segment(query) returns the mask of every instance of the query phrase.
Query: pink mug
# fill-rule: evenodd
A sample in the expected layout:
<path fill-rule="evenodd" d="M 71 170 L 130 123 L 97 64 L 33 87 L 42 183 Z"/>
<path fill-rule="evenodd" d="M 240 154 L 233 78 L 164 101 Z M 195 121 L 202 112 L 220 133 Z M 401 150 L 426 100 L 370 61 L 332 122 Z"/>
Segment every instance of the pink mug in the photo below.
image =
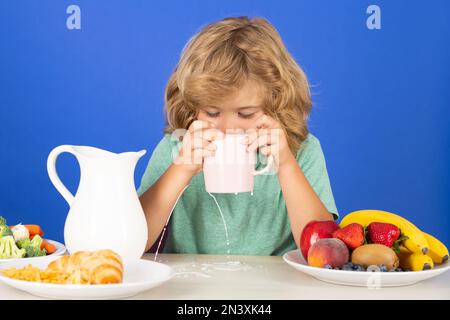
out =
<path fill-rule="evenodd" d="M 246 146 L 243 142 L 248 135 L 240 133 L 226 133 L 222 139 L 215 140 L 216 150 L 214 156 L 205 157 L 203 165 L 204 180 L 206 191 L 212 193 L 226 193 L 253 192 L 254 184 L 254 176 L 263 174 L 270 170 L 273 164 L 273 156 L 269 156 L 266 167 L 260 170 L 255 170 L 256 158 L 256 151 L 250 152 L 246 151 Z"/>

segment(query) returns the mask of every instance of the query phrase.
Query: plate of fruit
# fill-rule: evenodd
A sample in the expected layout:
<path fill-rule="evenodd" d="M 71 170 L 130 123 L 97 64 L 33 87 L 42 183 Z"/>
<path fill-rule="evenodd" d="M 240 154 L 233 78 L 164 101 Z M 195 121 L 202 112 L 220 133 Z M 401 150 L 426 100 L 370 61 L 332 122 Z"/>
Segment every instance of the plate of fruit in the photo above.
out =
<path fill-rule="evenodd" d="M 7 261 L 35 259 L 39 258 L 42 259 L 51 256 L 58 256 L 64 254 L 66 250 L 65 246 L 59 242 L 43 238 L 44 233 L 39 225 L 31 224 L 19 224 L 11 226 L 8 226 L 6 219 L 0 216 L 0 263 Z"/>
<path fill-rule="evenodd" d="M 386 287 L 410 285 L 439 275 L 450 269 L 449 252 L 445 245 L 435 237 L 422 231 L 409 221 L 396 214 L 379 210 L 359 210 L 346 215 L 339 225 L 333 221 L 311 221 L 303 229 L 300 240 L 300 250 L 294 250 L 286 253 L 283 257 L 284 261 L 296 269 L 322 281 L 343 285 L 373 287 Z"/>

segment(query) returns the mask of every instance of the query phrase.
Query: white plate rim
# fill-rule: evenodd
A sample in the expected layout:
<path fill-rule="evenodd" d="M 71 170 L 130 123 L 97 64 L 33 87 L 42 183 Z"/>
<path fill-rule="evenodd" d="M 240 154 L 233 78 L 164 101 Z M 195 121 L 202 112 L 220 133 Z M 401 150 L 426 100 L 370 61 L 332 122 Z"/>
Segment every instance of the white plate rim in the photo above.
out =
<path fill-rule="evenodd" d="M 45 288 L 69 290 L 88 290 L 92 291 L 109 290 L 125 288 L 130 289 L 136 288 L 138 289 L 149 284 L 162 283 L 170 280 L 177 274 L 173 268 L 165 264 L 144 259 L 138 259 L 138 263 L 153 264 L 168 269 L 168 274 L 166 277 L 152 281 L 153 282 L 145 281 L 133 282 L 129 283 L 107 284 L 86 285 L 80 284 L 60 284 L 37 282 L 16 279 L 8 277 L 2 274 L 2 270 L 12 266 L 4 265 L 0 265 L 0 281 L 6 284 L 16 284 L 22 287 L 27 287 L 27 289 L 45 289 Z M 22 259 L 15 259 L 8 262 L 12 265 L 15 260 L 15 262 L 22 261 Z M 14 287 L 25 292 L 25 288 L 20 288 Z M 54 260 L 56 260 L 57 256 L 53 256 Z"/>

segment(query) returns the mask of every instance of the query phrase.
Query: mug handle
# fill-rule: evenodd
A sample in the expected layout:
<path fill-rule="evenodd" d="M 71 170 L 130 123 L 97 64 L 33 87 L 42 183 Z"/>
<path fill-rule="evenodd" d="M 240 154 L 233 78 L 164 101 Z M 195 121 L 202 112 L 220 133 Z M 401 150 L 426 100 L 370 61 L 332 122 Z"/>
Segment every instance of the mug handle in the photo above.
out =
<path fill-rule="evenodd" d="M 75 199 L 73 195 L 65 186 L 61 181 L 57 173 L 56 168 L 56 162 L 57 158 L 61 153 L 66 152 L 70 153 L 76 156 L 72 146 L 68 145 L 60 145 L 62 146 L 55 147 L 50 153 L 47 160 L 47 169 L 49 177 L 51 181 L 55 187 L 68 203 L 70 207 Z"/>
<path fill-rule="evenodd" d="M 270 170 L 274 163 L 274 157 L 275 156 L 271 155 L 268 157 L 268 161 L 267 164 L 263 169 L 257 170 L 253 170 L 253 175 L 255 176 L 263 174 Z"/>

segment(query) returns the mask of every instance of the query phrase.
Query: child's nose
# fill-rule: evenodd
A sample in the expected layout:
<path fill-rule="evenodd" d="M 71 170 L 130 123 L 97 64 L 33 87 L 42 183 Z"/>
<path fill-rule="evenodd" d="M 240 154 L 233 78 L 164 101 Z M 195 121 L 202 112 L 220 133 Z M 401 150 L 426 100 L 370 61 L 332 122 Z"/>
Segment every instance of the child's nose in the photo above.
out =
<path fill-rule="evenodd" d="M 226 124 L 222 122 L 223 123 L 216 124 L 216 128 L 220 130 L 222 133 L 226 133 Z"/>
<path fill-rule="evenodd" d="M 219 123 L 216 123 L 216 127 L 224 133 L 228 132 L 226 131 L 229 130 L 235 130 L 240 129 L 231 121 L 224 120 Z"/>

